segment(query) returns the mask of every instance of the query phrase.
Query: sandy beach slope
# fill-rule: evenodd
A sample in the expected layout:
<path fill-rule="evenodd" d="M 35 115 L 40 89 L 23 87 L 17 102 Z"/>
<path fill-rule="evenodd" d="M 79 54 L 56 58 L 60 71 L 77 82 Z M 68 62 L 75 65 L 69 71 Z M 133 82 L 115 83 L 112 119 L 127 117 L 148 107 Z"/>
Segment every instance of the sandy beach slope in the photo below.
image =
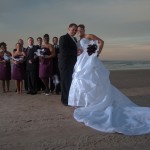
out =
<path fill-rule="evenodd" d="M 84 124 L 76 122 L 73 117 L 74 108 L 70 107 L 63 106 L 60 101 L 60 95 L 52 95 L 46 96 L 42 94 L 32 95 L 28 95 L 25 93 L 19 95 L 15 93 L 14 81 L 11 81 L 11 92 L 7 93 L 3 93 L 0 86 L 0 150 L 142 150 L 149 150 L 150 144 L 150 134 L 138 136 L 127 136 L 115 133 L 116 134 L 104 133 L 100 132 L 85 126 Z M 110 77 L 112 84 L 118 88 L 137 104 L 144 106 L 150 107 L 150 70 L 127 70 L 125 71 L 111 71 Z"/>

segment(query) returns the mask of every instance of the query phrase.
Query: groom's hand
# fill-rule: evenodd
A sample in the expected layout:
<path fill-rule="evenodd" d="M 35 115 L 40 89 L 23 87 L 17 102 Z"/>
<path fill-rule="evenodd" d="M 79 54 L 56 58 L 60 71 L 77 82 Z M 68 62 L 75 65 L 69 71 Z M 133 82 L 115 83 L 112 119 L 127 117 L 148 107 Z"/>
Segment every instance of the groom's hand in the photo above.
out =
<path fill-rule="evenodd" d="M 83 49 L 77 49 L 77 56 L 79 56 L 83 51 Z"/>

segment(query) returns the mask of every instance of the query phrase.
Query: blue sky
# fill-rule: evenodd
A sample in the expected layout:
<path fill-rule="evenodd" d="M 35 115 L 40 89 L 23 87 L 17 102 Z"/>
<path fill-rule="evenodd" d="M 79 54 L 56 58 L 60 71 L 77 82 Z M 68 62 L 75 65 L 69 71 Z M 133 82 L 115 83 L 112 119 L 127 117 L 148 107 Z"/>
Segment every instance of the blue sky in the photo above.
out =
<path fill-rule="evenodd" d="M 51 38 L 54 36 L 58 36 L 58 37 L 67 32 L 68 25 L 73 22 L 77 24 L 85 24 L 86 28 L 86 33 L 91 33 L 96 35 L 104 40 L 105 44 L 101 57 L 104 60 L 150 60 L 150 16 L 149 18 L 150 10 L 150 0 L 73 0 L 9 0 L 0 0 L 0 41 L 4 41 L 7 42 L 8 48 L 10 50 L 14 49 L 15 44 L 19 38 L 23 38 L 26 47 L 27 43 L 27 38 L 31 36 L 36 39 L 39 36 L 43 36 L 47 32 Z"/>

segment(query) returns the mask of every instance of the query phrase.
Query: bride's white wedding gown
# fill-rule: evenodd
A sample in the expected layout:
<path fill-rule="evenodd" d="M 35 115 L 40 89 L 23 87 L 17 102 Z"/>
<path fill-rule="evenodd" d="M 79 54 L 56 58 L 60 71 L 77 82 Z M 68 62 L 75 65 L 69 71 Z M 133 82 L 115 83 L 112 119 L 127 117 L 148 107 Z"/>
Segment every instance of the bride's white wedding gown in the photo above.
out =
<path fill-rule="evenodd" d="M 77 121 L 86 123 L 84 124 L 99 131 L 114 133 L 115 132 L 122 133 L 126 135 L 138 135 L 143 134 L 150 133 L 150 108 L 146 107 L 141 107 L 137 105 L 132 102 L 122 93 L 110 83 L 109 76 L 109 71 L 105 68 L 103 64 L 97 56 L 96 58 L 96 54 L 88 55 L 87 51 L 87 47 L 90 42 L 88 39 L 84 38 L 80 40 L 80 44 L 84 52 L 79 56 L 74 69 L 73 78 L 69 93 L 68 105 L 73 106 L 80 106 L 75 109 L 74 113 L 74 117 Z"/>

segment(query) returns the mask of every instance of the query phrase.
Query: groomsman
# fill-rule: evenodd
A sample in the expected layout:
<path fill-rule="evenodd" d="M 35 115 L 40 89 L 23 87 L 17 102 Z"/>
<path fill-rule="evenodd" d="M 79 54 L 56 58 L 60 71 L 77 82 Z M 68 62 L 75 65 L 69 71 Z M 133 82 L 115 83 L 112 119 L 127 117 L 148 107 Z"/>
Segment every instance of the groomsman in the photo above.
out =
<path fill-rule="evenodd" d="M 58 38 L 59 37 L 53 37 L 53 44 L 55 51 L 55 58 L 54 56 L 52 60 L 53 62 L 53 76 L 50 81 L 50 91 L 53 92 L 51 93 L 56 92 L 56 94 L 59 94 L 60 92 L 60 74 L 58 64 L 59 51 Z"/>
<path fill-rule="evenodd" d="M 43 41 L 41 37 L 38 37 L 37 40 L 37 46 L 36 44 L 37 48 L 37 49 L 41 49 L 42 43 Z"/>
<path fill-rule="evenodd" d="M 73 23 L 69 25 L 68 29 L 67 34 L 60 37 L 59 44 L 60 53 L 59 60 L 60 75 L 61 81 L 61 100 L 63 104 L 67 106 L 68 104 L 68 100 L 69 90 L 71 85 L 72 77 L 74 66 L 76 62 L 77 58 L 77 47 L 75 39 L 74 41 L 74 36 L 76 33 L 77 29 L 77 25 Z"/>
<path fill-rule="evenodd" d="M 34 44 L 34 39 L 31 37 L 29 37 L 28 40 L 28 46 L 26 50 L 27 54 L 26 64 L 26 68 L 28 83 L 28 90 L 27 94 L 31 94 L 33 95 L 37 93 L 37 85 L 38 69 L 38 65 L 37 56 L 36 58 L 34 52 L 38 51 L 37 50 L 37 48 Z"/>

